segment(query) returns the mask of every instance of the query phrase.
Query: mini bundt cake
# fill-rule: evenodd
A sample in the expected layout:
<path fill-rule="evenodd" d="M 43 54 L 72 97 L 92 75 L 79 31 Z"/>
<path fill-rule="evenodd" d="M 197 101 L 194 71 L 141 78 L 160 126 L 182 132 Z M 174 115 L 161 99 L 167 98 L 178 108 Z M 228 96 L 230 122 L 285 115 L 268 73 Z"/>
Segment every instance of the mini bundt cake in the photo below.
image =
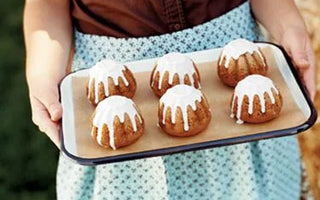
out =
<path fill-rule="evenodd" d="M 107 97 L 114 95 L 121 95 L 130 98 L 134 96 L 136 89 L 136 82 L 132 73 L 127 67 L 123 65 L 112 60 L 102 60 L 90 69 L 89 76 L 89 80 L 86 89 L 88 98 L 93 105 L 97 105 L 101 101 Z"/>
<path fill-rule="evenodd" d="M 144 121 L 137 107 L 134 102 L 130 99 L 123 96 L 114 95 L 107 98 L 100 102 L 92 116 L 91 121 L 91 134 L 94 140 L 100 145 L 105 148 L 110 147 L 115 150 L 115 149 L 132 144 L 143 134 L 144 130 Z"/>
<path fill-rule="evenodd" d="M 167 133 L 171 135 L 178 136 L 189 136 L 197 134 L 204 130 L 208 125 L 211 119 L 211 112 L 207 100 L 200 90 L 194 88 L 194 87 L 186 85 L 176 85 L 168 90 L 160 99 L 159 106 L 158 115 L 159 119 L 158 123 L 161 128 Z"/>
<path fill-rule="evenodd" d="M 255 123 L 260 123 L 268 121 L 278 117 L 282 107 L 282 97 L 278 89 L 274 85 L 272 80 L 266 77 L 259 75 L 249 75 L 244 79 L 239 82 L 235 88 L 232 98 L 231 105 L 231 116 L 232 118 L 236 117 L 238 125 L 244 122 Z"/>
<path fill-rule="evenodd" d="M 169 53 L 160 58 L 152 71 L 150 80 L 150 84 L 155 94 L 160 97 L 166 92 L 166 90 L 170 88 L 175 85 L 181 84 L 185 84 L 190 85 L 196 88 L 200 88 L 200 76 L 198 70 L 192 60 L 186 56 L 180 53 Z"/>
<path fill-rule="evenodd" d="M 267 74 L 268 66 L 265 57 L 263 53 L 256 44 L 251 42 L 244 39 L 238 39 L 232 41 L 226 45 L 223 49 L 218 61 L 218 75 L 222 82 L 229 86 L 234 87 L 241 80 L 247 76 L 251 74 L 256 74 L 265 75 Z"/>

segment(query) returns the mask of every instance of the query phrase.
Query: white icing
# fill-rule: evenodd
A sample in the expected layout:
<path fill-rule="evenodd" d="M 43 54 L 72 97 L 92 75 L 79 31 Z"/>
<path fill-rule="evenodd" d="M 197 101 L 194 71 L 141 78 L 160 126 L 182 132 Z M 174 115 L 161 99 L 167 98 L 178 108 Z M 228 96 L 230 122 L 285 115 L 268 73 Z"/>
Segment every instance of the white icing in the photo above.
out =
<path fill-rule="evenodd" d="M 184 55 L 180 53 L 172 52 L 174 53 L 169 53 L 160 58 L 157 62 L 155 71 L 154 72 L 151 85 L 152 87 L 154 84 L 154 80 L 157 73 L 158 71 L 159 73 L 159 82 L 158 89 L 161 89 L 162 83 L 165 73 L 166 72 L 170 73 L 169 74 L 169 84 L 172 84 L 175 74 L 177 74 L 179 79 L 179 83 L 183 85 L 185 76 L 188 76 L 192 86 L 194 86 L 194 80 L 193 75 L 195 74 L 197 75 L 195 68 L 191 59 Z"/>
<path fill-rule="evenodd" d="M 249 101 L 248 112 L 249 114 L 253 114 L 253 102 L 256 94 L 259 98 L 260 103 L 261 107 L 261 113 L 265 113 L 266 109 L 265 108 L 265 103 L 264 94 L 267 93 L 270 99 L 272 104 L 275 104 L 275 98 L 272 92 L 272 88 L 276 93 L 277 94 L 279 94 L 279 92 L 274 85 L 271 79 L 268 78 L 260 75 L 249 75 L 244 79 L 239 82 L 235 88 L 231 106 L 231 118 L 235 117 L 233 113 L 235 103 L 237 104 L 237 109 L 236 113 L 237 123 L 242 125 L 243 121 L 241 119 L 242 107 L 242 103 L 245 96 L 247 96 Z M 236 97 L 237 97 L 237 102 L 235 102 Z"/>
<path fill-rule="evenodd" d="M 182 85 L 177 85 L 167 90 L 165 94 L 160 98 L 160 105 L 164 104 L 163 113 L 163 117 L 162 124 L 165 124 L 166 111 L 170 106 L 171 112 L 171 121 L 174 125 L 176 121 L 176 110 L 180 107 L 182 114 L 184 126 L 184 130 L 187 131 L 189 130 L 188 116 L 187 111 L 188 106 L 191 106 L 192 110 L 196 111 L 196 101 L 201 102 L 202 94 L 200 90 L 196 89 L 195 88 L 188 85 L 184 85 L 180 84 Z"/>
<path fill-rule="evenodd" d="M 119 77 L 121 77 L 127 87 L 129 85 L 129 83 L 124 75 L 125 67 L 125 66 L 115 61 L 111 60 L 102 60 L 90 69 L 89 76 L 89 86 L 88 99 L 91 92 L 90 90 L 93 79 L 94 79 L 95 102 L 96 103 L 100 102 L 99 101 L 98 96 L 99 92 L 98 87 L 99 83 L 103 82 L 105 92 L 105 96 L 107 97 L 109 96 L 108 81 L 108 77 L 112 78 L 113 81 L 116 86 L 119 85 Z"/>
<path fill-rule="evenodd" d="M 97 140 L 100 145 L 102 145 L 102 133 L 103 125 L 106 124 L 108 128 L 109 132 L 109 140 L 110 146 L 114 149 L 116 149 L 114 141 L 114 120 L 116 116 L 119 118 L 121 123 L 124 123 L 125 118 L 125 114 L 127 114 L 131 122 L 134 132 L 138 131 L 137 130 L 137 126 L 135 116 L 139 118 L 141 124 L 142 122 L 141 117 L 137 111 L 134 102 L 130 99 L 122 96 L 114 95 L 116 96 L 111 96 L 107 98 L 100 102 L 96 108 L 96 112 L 93 121 L 93 126 L 97 127 Z"/>
<path fill-rule="evenodd" d="M 252 54 L 255 52 L 260 56 L 264 66 L 266 65 L 261 52 L 260 51 L 258 46 L 254 43 L 244 39 L 237 39 L 230 42 L 223 48 L 220 58 L 219 65 L 221 65 L 223 61 L 223 57 L 224 58 L 226 59 L 224 64 L 225 68 L 228 68 L 230 60 L 232 58 L 236 60 L 242 55 L 247 53 Z"/>

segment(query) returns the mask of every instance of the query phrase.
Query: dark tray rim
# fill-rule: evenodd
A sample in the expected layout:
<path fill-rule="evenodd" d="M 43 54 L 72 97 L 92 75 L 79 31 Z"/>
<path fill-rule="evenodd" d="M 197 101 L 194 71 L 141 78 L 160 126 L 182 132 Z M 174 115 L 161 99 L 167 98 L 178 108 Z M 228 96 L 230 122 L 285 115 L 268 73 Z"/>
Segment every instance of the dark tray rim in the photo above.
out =
<path fill-rule="evenodd" d="M 260 140 L 280 137 L 294 135 L 304 131 L 312 127 L 317 119 L 317 112 L 309 96 L 306 86 L 303 84 L 298 72 L 294 66 L 284 48 L 274 43 L 268 42 L 254 41 L 257 43 L 264 43 L 272 45 L 276 47 L 281 50 L 296 81 L 303 95 L 306 100 L 308 105 L 311 112 L 310 116 L 307 121 L 297 126 L 289 128 L 265 132 L 237 137 L 218 140 L 204 142 L 185 145 L 181 146 L 164 148 L 160 149 L 133 153 L 114 156 L 109 157 L 91 158 L 84 158 L 76 156 L 68 152 L 65 146 L 64 141 L 64 135 L 62 129 L 60 130 L 61 146 L 61 150 L 63 154 L 75 161 L 79 164 L 84 165 L 92 166 L 117 162 L 126 161 L 145 158 L 168 155 L 172 154 L 205 149 L 238 144 L 247 142 L 251 142 Z M 59 94 L 60 92 L 60 86 L 64 79 L 71 74 L 76 72 L 71 72 L 62 79 L 59 85 Z M 59 96 L 61 97 L 61 93 Z"/>

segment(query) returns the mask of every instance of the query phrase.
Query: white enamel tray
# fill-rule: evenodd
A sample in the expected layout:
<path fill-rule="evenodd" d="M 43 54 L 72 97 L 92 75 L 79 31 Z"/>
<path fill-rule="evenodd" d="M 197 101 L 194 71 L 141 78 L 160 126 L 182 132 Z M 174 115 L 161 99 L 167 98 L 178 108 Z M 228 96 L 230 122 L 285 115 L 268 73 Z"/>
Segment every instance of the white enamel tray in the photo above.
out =
<path fill-rule="evenodd" d="M 299 77 L 290 60 L 283 49 L 273 44 L 267 43 L 257 43 L 261 48 L 270 47 L 275 57 L 276 62 L 280 72 L 287 85 L 294 100 L 305 117 L 305 122 L 289 128 L 278 130 L 272 130 L 265 132 L 223 139 L 191 144 L 175 146 L 157 149 L 153 149 L 146 151 L 129 153 L 117 155 L 98 157 L 88 157 L 78 154 L 79 145 L 85 145 L 83 144 L 78 144 L 76 138 L 74 112 L 73 114 L 74 107 L 72 97 L 72 79 L 75 77 L 88 77 L 88 70 L 83 70 L 70 74 L 64 78 L 60 85 L 61 102 L 64 112 L 63 111 L 61 138 L 62 141 L 61 148 L 64 154 L 80 164 L 89 165 L 93 165 L 116 162 L 127 160 L 150 157 L 201 149 L 235 144 L 254 141 L 264 139 L 284 136 L 296 134 L 309 128 L 315 123 L 317 116 L 316 111 L 308 96 L 305 88 L 298 77 Z M 185 54 L 188 56 L 196 63 L 201 63 L 219 60 L 217 59 L 222 49 L 210 49 L 212 50 L 207 50 L 189 53 Z M 133 73 L 151 71 L 157 58 L 124 63 Z"/>

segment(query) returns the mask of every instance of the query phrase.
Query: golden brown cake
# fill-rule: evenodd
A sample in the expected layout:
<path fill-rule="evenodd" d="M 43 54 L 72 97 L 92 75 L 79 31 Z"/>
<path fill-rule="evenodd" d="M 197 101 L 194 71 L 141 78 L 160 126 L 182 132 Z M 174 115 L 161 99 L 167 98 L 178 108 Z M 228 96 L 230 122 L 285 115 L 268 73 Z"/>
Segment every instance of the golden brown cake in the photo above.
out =
<path fill-rule="evenodd" d="M 233 87 L 241 80 L 247 76 L 251 74 L 256 74 L 265 75 L 267 74 L 268 66 L 265 57 L 263 53 L 256 44 L 246 40 L 242 39 L 238 39 L 232 41 L 225 46 L 222 51 L 218 61 L 218 75 L 222 82 L 227 85 Z"/>
<path fill-rule="evenodd" d="M 244 79 L 239 82 L 235 88 L 231 103 L 231 117 L 237 119 L 237 124 L 242 124 L 243 122 L 256 123 L 260 123 L 268 121 L 273 119 L 279 116 L 282 106 L 283 102 L 282 97 L 278 89 L 276 88 L 271 79 L 260 75 L 249 75 Z"/>
<path fill-rule="evenodd" d="M 167 89 L 168 89 L 175 85 L 182 84 L 186 84 L 192 86 L 196 88 L 200 88 L 200 76 L 198 70 L 192 60 L 186 56 L 180 53 L 169 53 L 160 58 L 156 64 L 151 74 L 150 85 L 156 95 L 160 97 L 165 93 Z"/>
<path fill-rule="evenodd" d="M 174 136 L 188 136 L 195 135 L 206 129 L 211 119 L 211 112 L 207 100 L 200 90 L 194 88 L 194 87 L 186 85 L 176 85 L 168 90 L 160 99 L 159 105 L 158 116 L 159 121 L 158 122 L 159 126 L 167 133 Z"/>
<path fill-rule="evenodd" d="M 134 96 L 136 89 L 136 82 L 132 73 L 127 67 L 123 65 L 112 60 L 102 60 L 90 69 L 89 76 L 89 80 L 86 87 L 87 96 L 89 100 L 93 105 L 97 105 L 101 101 L 107 97 L 114 95 L 121 95 L 130 98 Z"/>
<path fill-rule="evenodd" d="M 94 140 L 101 146 L 106 148 L 110 147 L 115 150 L 115 149 L 132 144 L 143 134 L 144 130 L 144 121 L 137 107 L 134 102 L 130 99 L 123 96 L 114 95 L 107 98 L 100 102 L 92 116 L 91 121 L 91 134 Z"/>

